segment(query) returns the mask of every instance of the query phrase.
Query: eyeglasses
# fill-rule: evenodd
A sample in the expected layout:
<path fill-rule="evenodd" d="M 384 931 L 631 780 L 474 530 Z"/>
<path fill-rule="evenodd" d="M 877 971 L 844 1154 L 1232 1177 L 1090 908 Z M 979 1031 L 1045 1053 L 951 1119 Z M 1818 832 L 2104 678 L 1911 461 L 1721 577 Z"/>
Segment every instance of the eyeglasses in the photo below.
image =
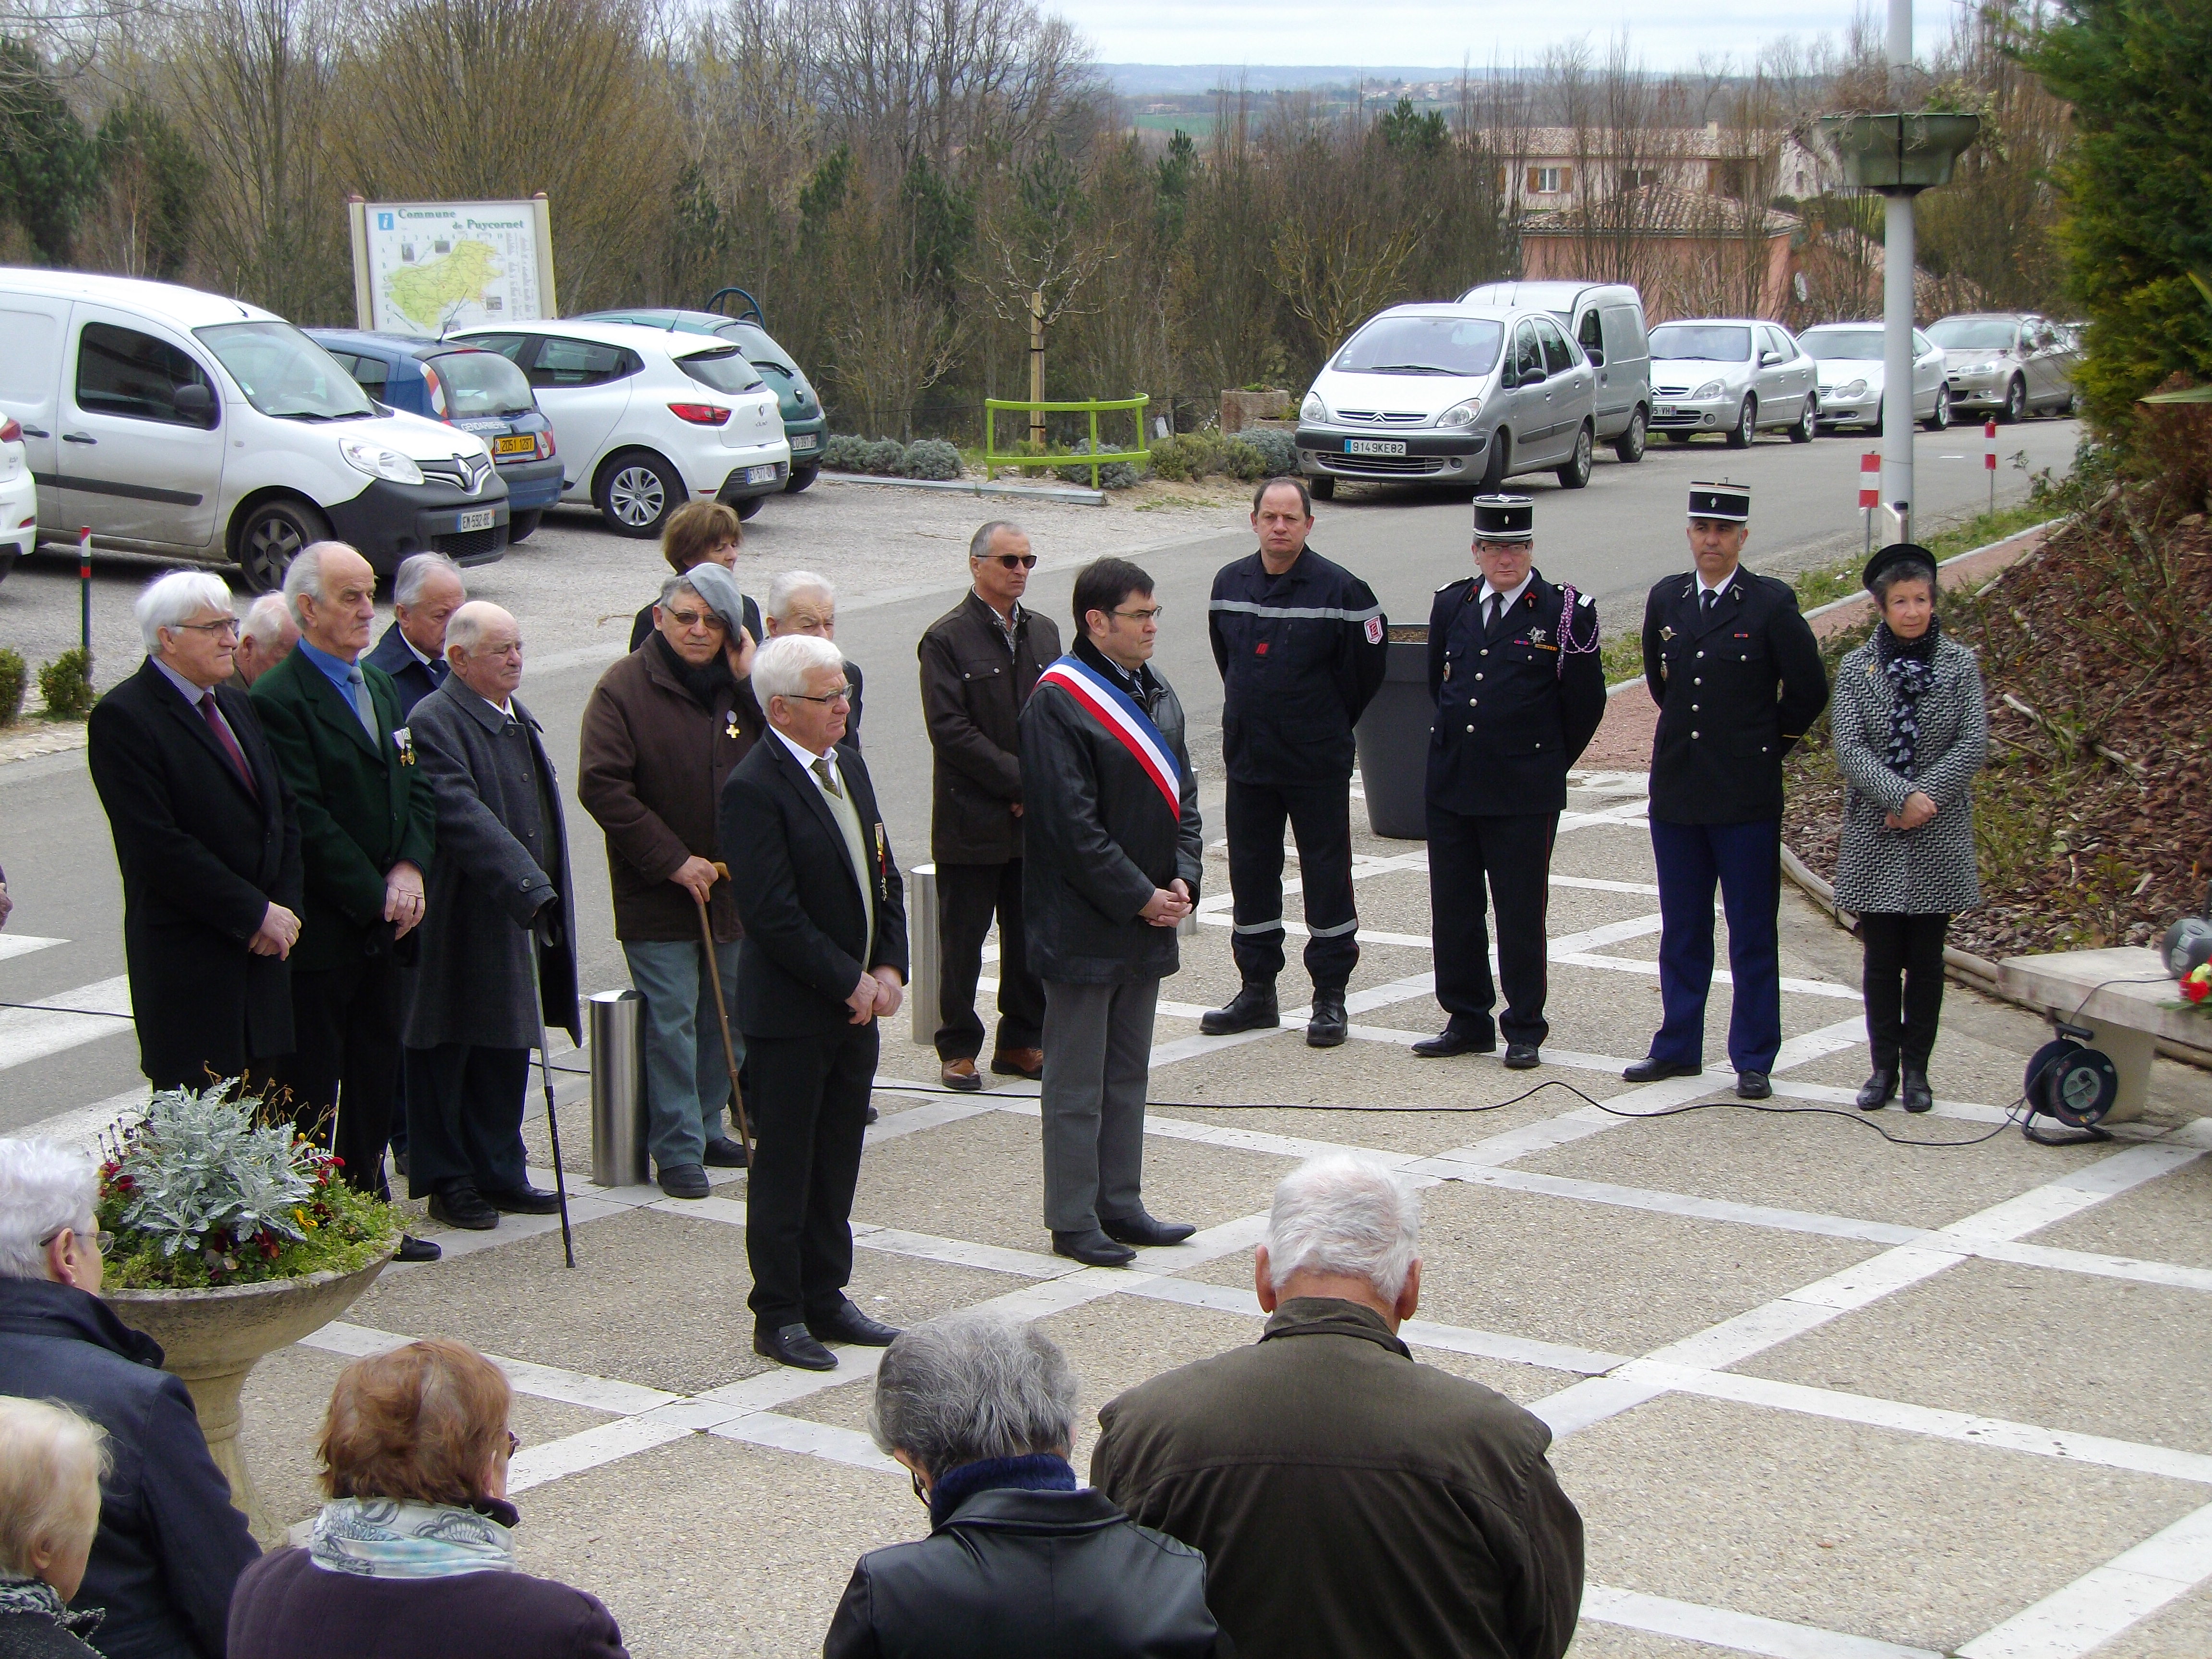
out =
<path fill-rule="evenodd" d="M 511 1429 L 505 1431 L 507 1455 L 511 1460 L 519 1451 L 522 1443 L 518 1436 Z"/>
<path fill-rule="evenodd" d="M 95 1228 L 90 1233 L 76 1233 L 77 1237 L 88 1241 L 95 1252 L 104 1255 L 112 1243 L 113 1234 Z M 43 1249 L 48 1246 L 64 1231 L 72 1231 L 72 1228 L 65 1225 L 54 1231 L 38 1241 L 39 1248 Z"/>
<path fill-rule="evenodd" d="M 225 617 L 208 622 L 170 624 L 177 629 L 226 635 L 235 639 L 240 634 L 240 624 L 235 617 Z"/>
<path fill-rule="evenodd" d="M 1023 555 L 995 555 L 996 562 L 1009 570 L 1018 568 L 1025 570 L 1034 568 L 1037 562 L 1037 556 L 1033 554 Z"/>
<path fill-rule="evenodd" d="M 664 613 L 682 629 L 702 625 L 708 632 L 719 634 L 726 632 L 726 623 L 717 613 L 672 610 Z"/>
<path fill-rule="evenodd" d="M 1155 605 L 1151 607 L 1128 611 L 1117 610 L 1111 612 L 1113 616 L 1125 618 L 1141 624 L 1147 622 L 1155 622 L 1164 615 L 1165 605 Z"/>
<path fill-rule="evenodd" d="M 830 694 L 823 695 L 799 694 L 787 694 L 787 700 L 805 701 L 826 704 L 845 702 L 849 703 L 854 689 L 850 684 L 843 684 Z"/>

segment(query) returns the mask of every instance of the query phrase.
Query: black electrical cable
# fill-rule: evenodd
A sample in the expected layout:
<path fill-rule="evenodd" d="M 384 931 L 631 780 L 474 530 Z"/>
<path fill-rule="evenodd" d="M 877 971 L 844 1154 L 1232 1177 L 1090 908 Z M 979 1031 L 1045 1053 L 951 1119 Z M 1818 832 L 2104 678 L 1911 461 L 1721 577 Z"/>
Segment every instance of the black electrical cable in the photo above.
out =
<path fill-rule="evenodd" d="M 46 1003 L 26 1003 L 0 1000 L 0 1008 L 16 1009 L 90 1017 L 118 1018 L 128 1021 L 134 1019 L 134 1014 L 112 1011 L 71 1008 Z"/>

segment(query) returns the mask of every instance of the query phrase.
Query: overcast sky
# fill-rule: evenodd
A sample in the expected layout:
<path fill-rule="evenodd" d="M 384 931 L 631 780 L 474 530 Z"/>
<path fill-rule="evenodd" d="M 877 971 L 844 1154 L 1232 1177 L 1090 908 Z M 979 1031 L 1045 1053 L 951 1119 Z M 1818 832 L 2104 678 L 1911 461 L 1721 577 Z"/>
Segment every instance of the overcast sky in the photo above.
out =
<path fill-rule="evenodd" d="M 1656 69 L 1692 68 L 1702 55 L 1745 57 L 1774 38 L 1792 34 L 1804 40 L 1826 32 L 1840 40 L 1856 9 L 1850 0 L 1574 0 L 1568 4 L 1493 0 L 1439 3 L 1437 0 L 1044 0 L 1044 9 L 1060 12 L 1085 31 L 1104 62 L 1221 65 L 1255 64 L 1438 66 L 1534 59 L 1547 46 L 1584 34 L 1599 51 L 1617 31 L 1627 30 L 1632 47 Z M 1956 0 L 1917 0 L 1915 11 L 1917 46 L 1924 54 L 1948 23 Z"/>

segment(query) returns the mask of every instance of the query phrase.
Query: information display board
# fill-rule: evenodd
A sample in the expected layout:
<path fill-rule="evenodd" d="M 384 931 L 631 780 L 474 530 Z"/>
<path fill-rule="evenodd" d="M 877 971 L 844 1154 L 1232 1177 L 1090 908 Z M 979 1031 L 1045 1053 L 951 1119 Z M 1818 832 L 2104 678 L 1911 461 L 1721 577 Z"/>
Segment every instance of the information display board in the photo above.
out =
<path fill-rule="evenodd" d="M 523 201 L 459 203 L 349 203 L 357 325 L 364 329 L 434 338 L 457 328 L 556 317 L 548 201 L 542 196 Z"/>

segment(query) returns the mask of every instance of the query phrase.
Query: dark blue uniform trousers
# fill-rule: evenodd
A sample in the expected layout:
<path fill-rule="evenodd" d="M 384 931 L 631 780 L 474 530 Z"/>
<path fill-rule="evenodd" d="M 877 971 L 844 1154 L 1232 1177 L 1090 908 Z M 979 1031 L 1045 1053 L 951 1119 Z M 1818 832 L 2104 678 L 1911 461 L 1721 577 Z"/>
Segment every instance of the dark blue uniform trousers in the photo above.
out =
<path fill-rule="evenodd" d="M 1285 966 L 1283 871 L 1285 823 L 1296 837 L 1308 939 L 1303 964 L 1318 991 L 1344 989 L 1358 957 L 1349 811 L 1349 780 L 1317 784 L 1273 786 L 1243 783 L 1231 777 L 1226 787 L 1225 818 L 1233 909 L 1232 957 L 1243 980 L 1273 981 Z"/>
<path fill-rule="evenodd" d="M 1664 1022 L 1650 1044 L 1650 1056 L 1676 1064 L 1702 1066 L 1705 1008 L 1713 969 L 1714 889 L 1718 883 L 1729 933 L 1729 965 L 1734 986 L 1727 1051 L 1736 1071 L 1771 1071 L 1781 1042 L 1778 937 L 1779 824 L 1773 819 L 1723 824 L 1683 824 L 1653 817 L 1649 822 L 1660 889 L 1662 928 L 1659 961 Z"/>
<path fill-rule="evenodd" d="M 1437 1000 L 1449 1016 L 1448 1030 L 1480 1041 L 1491 1041 L 1501 1030 L 1506 1041 L 1540 1046 L 1547 1036 L 1548 866 L 1559 816 L 1556 812 L 1473 816 L 1452 812 L 1431 802 L 1425 809 Z M 1485 910 L 1494 902 L 1498 922 L 1497 955 L 1507 1008 L 1492 1024 L 1497 988 L 1493 981 Z"/>

